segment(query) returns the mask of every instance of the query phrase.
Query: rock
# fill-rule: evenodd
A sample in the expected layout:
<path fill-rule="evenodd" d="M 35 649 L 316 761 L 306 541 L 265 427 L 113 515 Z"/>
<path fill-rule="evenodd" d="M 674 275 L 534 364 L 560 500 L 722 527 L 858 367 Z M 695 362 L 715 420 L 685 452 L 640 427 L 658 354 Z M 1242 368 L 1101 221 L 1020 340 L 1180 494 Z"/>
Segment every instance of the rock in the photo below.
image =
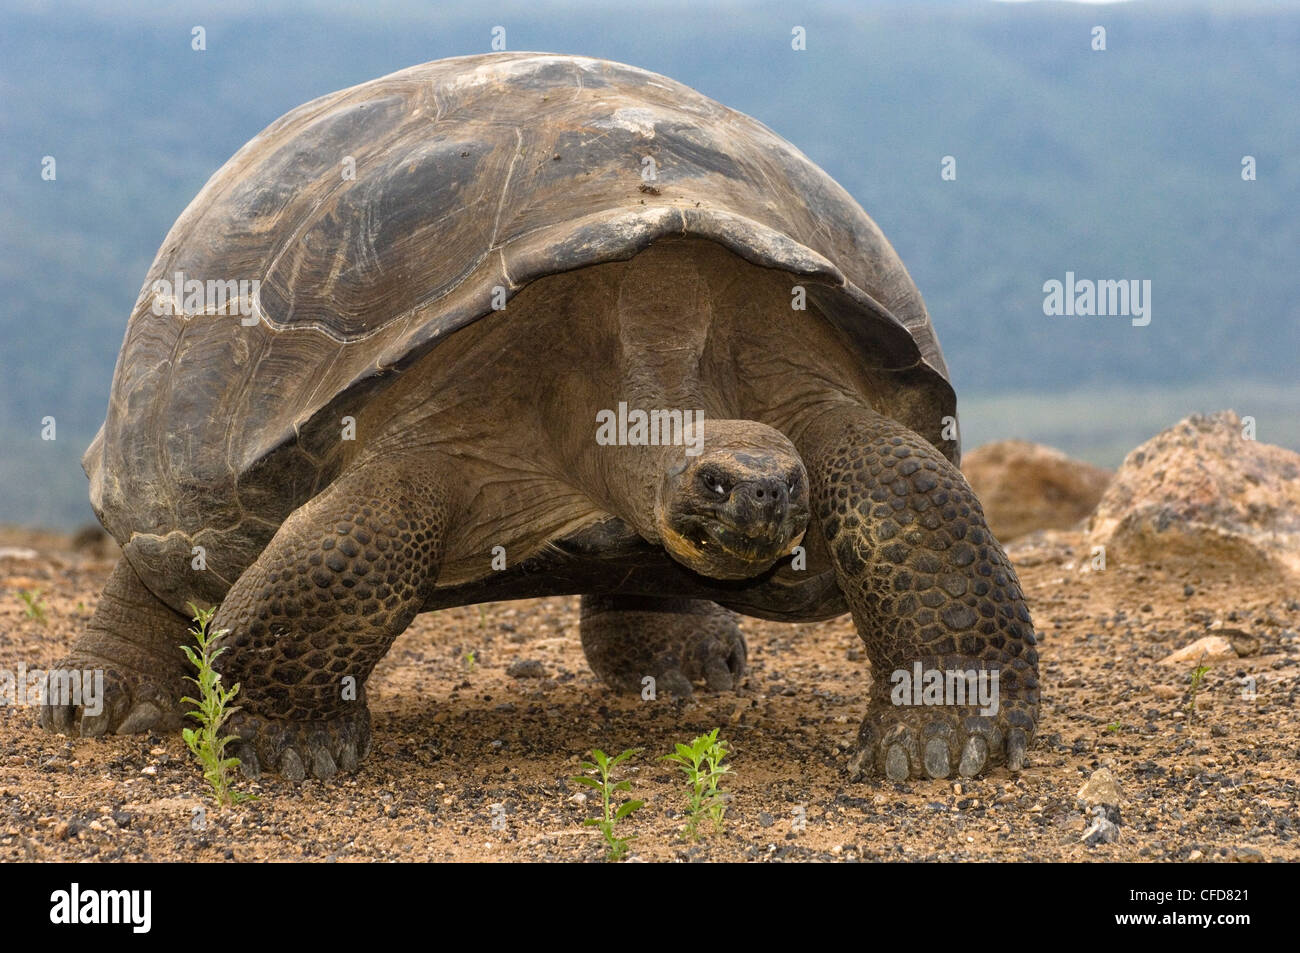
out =
<path fill-rule="evenodd" d="M 1093 821 L 1080 839 L 1088 846 L 1094 846 L 1105 843 L 1113 843 L 1119 840 L 1120 828 L 1106 816 L 1104 808 L 1099 807 L 1095 809 Z"/>
<path fill-rule="evenodd" d="M 548 674 L 542 662 L 534 659 L 516 660 L 507 667 L 506 674 L 511 677 L 519 679 L 526 678 L 546 678 Z"/>
<path fill-rule="evenodd" d="M 993 533 L 1003 542 L 1042 529 L 1069 529 L 1093 512 L 1112 476 L 1111 472 L 1071 458 L 1056 449 L 1026 441 L 1008 440 L 981 446 L 965 455 L 961 469 L 979 498 Z"/>
<path fill-rule="evenodd" d="M 1260 637 L 1236 628 L 1216 627 L 1212 629 L 1212 634 L 1220 636 L 1228 641 L 1238 657 L 1248 657 L 1258 654 L 1261 648 L 1262 642 Z"/>
<path fill-rule="evenodd" d="M 1204 637 L 1175 651 L 1162 660 L 1162 664 L 1179 665 L 1195 665 L 1204 664 L 1211 665 L 1226 661 L 1233 660 L 1238 657 L 1231 643 L 1226 639 L 1217 635 Z"/>
<path fill-rule="evenodd" d="M 1108 768 L 1103 767 L 1096 770 L 1078 792 L 1076 796 L 1079 807 L 1086 813 L 1098 813 L 1112 823 L 1118 823 L 1120 819 L 1120 808 L 1126 799 L 1114 773 Z"/>
<path fill-rule="evenodd" d="M 772 827 L 775 822 L 773 815 L 765 812 L 760 812 L 758 816 L 758 820 L 761 827 L 766 828 Z"/>
<path fill-rule="evenodd" d="M 1240 863 L 1260 863 L 1265 861 L 1265 857 L 1259 850 L 1249 847 L 1238 847 L 1233 852 L 1230 858 L 1232 861 Z"/>
<path fill-rule="evenodd" d="M 114 541 L 103 529 L 99 524 L 86 524 L 76 531 L 71 538 L 72 548 L 79 553 L 95 558 L 106 558 L 112 555 L 116 545 Z"/>
<path fill-rule="evenodd" d="M 1108 562 L 1194 565 L 1199 574 L 1300 576 L 1300 454 L 1243 437 L 1241 420 L 1230 410 L 1208 415 L 1194 414 L 1129 453 L 1087 524 L 1088 544 L 1106 547 Z"/>

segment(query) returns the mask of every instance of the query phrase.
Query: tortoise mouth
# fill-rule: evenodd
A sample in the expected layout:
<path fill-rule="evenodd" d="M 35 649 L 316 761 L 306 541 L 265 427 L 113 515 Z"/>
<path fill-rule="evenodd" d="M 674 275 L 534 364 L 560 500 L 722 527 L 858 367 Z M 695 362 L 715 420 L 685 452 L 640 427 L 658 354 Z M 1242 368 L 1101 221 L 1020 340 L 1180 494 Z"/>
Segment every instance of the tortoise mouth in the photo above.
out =
<path fill-rule="evenodd" d="M 681 519 L 679 531 L 666 533 L 664 543 L 671 555 L 689 568 L 713 578 L 735 580 L 750 578 L 766 570 L 803 540 L 802 521 L 795 520 L 793 525 L 759 533 L 749 532 L 729 521 L 714 515 L 690 515 Z"/>

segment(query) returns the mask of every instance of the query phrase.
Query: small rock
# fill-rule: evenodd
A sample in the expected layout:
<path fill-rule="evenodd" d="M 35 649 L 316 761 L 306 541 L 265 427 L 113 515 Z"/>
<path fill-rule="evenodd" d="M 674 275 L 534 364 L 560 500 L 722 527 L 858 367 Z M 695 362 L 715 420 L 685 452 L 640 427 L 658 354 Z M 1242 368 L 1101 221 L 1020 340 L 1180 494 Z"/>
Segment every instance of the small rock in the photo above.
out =
<path fill-rule="evenodd" d="M 1201 860 L 1204 856 L 1203 852 L 1199 850 L 1193 850 L 1188 856 L 1188 861 L 1191 862 Z"/>
<path fill-rule="evenodd" d="M 1162 660 L 1163 664 L 1177 665 L 1198 664 L 1213 664 L 1237 659 L 1237 655 L 1231 643 L 1221 636 L 1213 635 L 1204 637 L 1174 652 Z"/>
<path fill-rule="evenodd" d="M 511 677 L 519 679 L 528 678 L 546 678 L 548 674 L 542 662 L 534 659 L 513 661 L 506 669 L 506 674 Z"/>
<path fill-rule="evenodd" d="M 1113 772 L 1108 768 L 1103 767 L 1096 770 L 1078 792 L 1076 798 L 1079 806 L 1086 812 L 1101 812 L 1111 823 L 1118 823 L 1120 818 L 1119 808 L 1125 802 L 1125 796 Z"/>
<path fill-rule="evenodd" d="M 141 771 L 141 774 L 152 776 L 157 775 L 157 767 L 152 765 L 144 767 Z"/>
<path fill-rule="evenodd" d="M 1019 440 L 1008 440 L 979 447 L 964 455 L 962 471 L 981 501 L 985 517 L 997 538 L 1004 543 L 1039 530 L 1068 529 L 1088 516 L 1097 505 L 1112 477 L 1110 472 L 1071 458 L 1054 448 Z"/>
<path fill-rule="evenodd" d="M 36 550 L 25 547 L 0 547 L 0 559 L 10 559 L 22 561 L 31 561 L 39 559 L 40 555 Z"/>
<path fill-rule="evenodd" d="M 1231 856 L 1231 860 L 1240 863 L 1259 863 L 1265 861 L 1265 857 L 1259 850 L 1248 847 L 1237 847 Z"/>
<path fill-rule="evenodd" d="M 1219 636 L 1225 639 L 1229 642 L 1238 657 L 1249 657 L 1259 653 L 1261 646 L 1261 638 L 1238 628 L 1217 627 L 1212 631 L 1212 635 Z"/>
<path fill-rule="evenodd" d="M 758 820 L 761 827 L 765 828 L 769 828 L 773 826 L 775 822 L 773 815 L 765 812 L 760 812 L 758 816 Z"/>
<path fill-rule="evenodd" d="M 1082 842 L 1089 846 L 1094 846 L 1105 843 L 1113 843 L 1119 840 L 1119 827 L 1110 820 L 1104 813 L 1104 808 L 1098 807 L 1091 824 L 1081 837 Z"/>

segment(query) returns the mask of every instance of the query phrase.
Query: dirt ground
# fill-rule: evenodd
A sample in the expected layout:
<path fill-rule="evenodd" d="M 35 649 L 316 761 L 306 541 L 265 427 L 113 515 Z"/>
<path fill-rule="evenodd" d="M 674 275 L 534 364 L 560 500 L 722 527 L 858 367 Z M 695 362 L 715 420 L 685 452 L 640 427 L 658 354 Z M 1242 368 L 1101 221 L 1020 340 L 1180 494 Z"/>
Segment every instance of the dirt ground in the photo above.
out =
<path fill-rule="evenodd" d="M 178 734 L 77 740 L 41 732 L 32 708 L 0 707 L 0 860 L 602 861 L 600 833 L 581 825 L 599 806 L 569 779 L 591 747 L 644 749 L 623 774 L 646 805 L 623 825 L 635 839 L 630 857 L 647 861 L 1085 860 L 1300 861 L 1296 827 L 1300 752 L 1296 699 L 1300 673 L 1300 594 L 1285 584 L 1147 566 L 1085 572 L 1081 536 L 1050 532 L 1010 546 L 1041 640 L 1043 699 L 1039 733 L 1023 773 L 1013 778 L 1003 768 L 979 780 L 850 783 L 845 767 L 861 716 L 868 666 L 848 617 L 800 626 L 745 619 L 751 672 L 740 691 L 679 702 L 612 695 L 589 673 L 580 650 L 576 597 L 470 607 L 421 616 L 377 669 L 370 686 L 374 748 L 358 774 L 324 783 L 243 782 L 259 799 L 219 813 L 205 799 L 202 778 Z M 49 666 L 63 656 L 92 611 L 113 559 L 76 553 L 64 536 L 0 532 L 0 547 L 33 547 L 36 555 L 0 548 L 0 668 Z M 735 750 L 724 786 L 732 795 L 723 830 L 691 844 L 680 837 L 686 791 L 681 775 L 657 757 L 715 726 Z M 1125 793 L 1117 841 L 1089 846 L 1080 841 L 1088 821 L 1075 802 L 1080 786 L 1101 766 L 1111 767 Z M 1159 660 L 1217 625 L 1238 629 L 1241 659 L 1213 666 L 1190 698 L 1191 665 L 1167 666 Z M 519 660 L 540 662 L 545 677 L 512 678 L 506 667 Z M 20 593 L 40 589 L 45 622 L 30 617 Z M 1244 676 L 1255 676 L 1256 696 L 1245 691 Z"/>

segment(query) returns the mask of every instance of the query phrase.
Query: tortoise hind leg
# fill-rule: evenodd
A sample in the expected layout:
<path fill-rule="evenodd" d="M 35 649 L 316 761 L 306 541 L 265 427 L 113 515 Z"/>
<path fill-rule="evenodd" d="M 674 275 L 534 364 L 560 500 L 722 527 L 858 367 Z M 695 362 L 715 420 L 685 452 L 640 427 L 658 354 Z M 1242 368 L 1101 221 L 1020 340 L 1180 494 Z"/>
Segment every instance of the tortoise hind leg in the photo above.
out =
<path fill-rule="evenodd" d="M 654 678 L 656 688 L 681 697 L 693 694 L 692 682 L 702 681 L 713 691 L 733 690 L 744 673 L 747 653 L 746 644 L 738 628 L 736 614 L 710 601 L 629 596 L 588 596 L 582 596 L 580 631 L 585 655 L 594 673 L 613 689 L 625 692 L 641 692 L 647 676 Z"/>
<path fill-rule="evenodd" d="M 39 714 L 40 725 L 47 730 L 88 737 L 114 732 L 123 734 L 158 729 L 175 729 L 182 720 L 180 698 L 186 693 L 185 660 L 179 646 L 189 640 L 190 621 L 164 604 L 147 588 L 124 556 L 112 572 L 85 633 L 74 645 L 71 654 L 51 668 L 51 678 L 84 677 L 81 673 L 102 673 L 102 695 L 93 701 L 83 690 L 81 704 L 75 704 L 65 691 L 59 698 L 46 697 Z"/>
<path fill-rule="evenodd" d="M 294 781 L 311 774 L 324 780 L 340 769 L 353 771 L 369 749 L 370 722 L 364 685 L 375 665 L 420 610 L 437 577 L 450 508 L 429 460 L 397 457 L 370 463 L 339 478 L 325 491 L 292 513 L 257 560 L 240 576 L 213 619 L 213 629 L 229 631 L 222 642 L 228 648 L 218 663 L 226 684 L 241 684 L 230 729 L 242 740 L 235 752 L 248 774 L 269 768 Z"/>
<path fill-rule="evenodd" d="M 1016 575 L 1000 545 L 989 531 L 977 499 L 958 470 L 920 435 L 864 407 L 842 404 L 819 410 L 795 441 L 808 469 L 814 511 L 833 561 L 838 581 L 871 662 L 873 682 L 868 711 L 859 731 L 860 749 L 851 767 L 855 775 L 881 773 L 897 782 L 912 777 L 946 777 L 954 770 L 969 777 L 999 763 L 1019 771 L 1035 730 L 1039 700 L 1037 653 L 1032 625 Z"/>

